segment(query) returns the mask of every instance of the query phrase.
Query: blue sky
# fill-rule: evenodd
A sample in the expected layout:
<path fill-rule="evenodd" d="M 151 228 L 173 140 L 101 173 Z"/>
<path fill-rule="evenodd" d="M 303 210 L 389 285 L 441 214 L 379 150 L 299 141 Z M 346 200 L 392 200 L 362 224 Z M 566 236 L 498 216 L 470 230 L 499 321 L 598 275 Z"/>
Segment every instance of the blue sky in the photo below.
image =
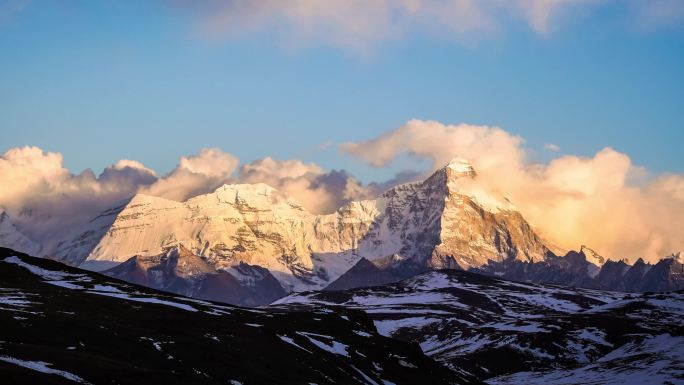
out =
<path fill-rule="evenodd" d="M 0 0 L 0 152 L 16 146 L 33 145 L 64 154 L 66 166 L 76 173 L 91 167 L 96 173 L 121 158 L 136 159 L 161 173 L 172 170 L 181 155 L 196 153 L 201 147 L 219 147 L 246 162 L 267 156 L 283 159 L 296 158 L 315 162 L 327 168 L 343 168 L 365 180 L 382 179 L 407 166 L 408 160 L 386 170 L 375 170 L 337 151 L 338 143 L 371 139 L 412 119 L 497 126 L 524 138 L 533 160 L 546 160 L 559 155 L 542 148 L 550 142 L 559 146 L 562 153 L 590 156 L 607 146 L 628 154 L 634 162 L 656 172 L 684 172 L 681 154 L 684 137 L 684 31 L 681 14 L 659 23 L 642 24 L 631 8 L 611 1 L 561 14 L 542 32 L 523 18 L 501 15 L 493 32 L 475 30 L 455 35 L 443 30 L 422 34 L 419 27 L 408 28 L 398 37 L 380 38 L 349 48 L 332 37 L 299 41 L 286 36 L 288 27 L 244 26 L 244 31 L 210 34 L 201 32 L 205 9 L 165 2 L 33 1 Z M 674 0 L 673 10 L 684 9 Z"/>

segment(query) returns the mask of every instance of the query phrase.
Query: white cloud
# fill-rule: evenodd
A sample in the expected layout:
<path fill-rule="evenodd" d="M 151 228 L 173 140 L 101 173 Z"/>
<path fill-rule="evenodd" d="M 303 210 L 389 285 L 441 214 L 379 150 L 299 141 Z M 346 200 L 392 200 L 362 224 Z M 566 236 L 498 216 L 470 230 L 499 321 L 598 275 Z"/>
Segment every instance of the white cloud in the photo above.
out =
<path fill-rule="evenodd" d="M 544 145 L 544 148 L 549 151 L 556 152 L 560 151 L 560 147 L 558 145 L 550 143 Z"/>
<path fill-rule="evenodd" d="M 237 176 L 233 175 L 239 164 L 238 158 L 219 149 L 203 149 L 196 155 L 180 157 L 178 166 L 168 174 L 161 177 L 138 161 L 123 159 L 107 167 L 98 177 L 89 169 L 77 175 L 64 168 L 62 153 L 46 152 L 37 147 L 12 148 L 0 157 L 0 207 L 7 209 L 14 221 L 26 235 L 38 241 L 53 241 L 65 235 L 75 226 L 87 222 L 104 210 L 138 193 L 143 193 L 181 201 L 200 194 L 209 193 L 225 183 L 267 183 L 298 200 L 308 209 L 316 213 L 331 212 L 350 200 L 364 198 L 377 192 L 377 185 L 364 187 L 344 171 L 326 171 L 317 165 L 296 160 L 279 161 L 268 157 L 242 166 Z"/>
<path fill-rule="evenodd" d="M 60 153 L 46 152 L 37 147 L 11 148 L 0 157 L 0 199 L 0 205 L 9 211 L 15 221 L 29 237 L 39 240 L 62 234 L 75 224 L 85 222 L 113 202 L 131 196 L 140 184 L 151 183 L 157 178 L 138 163 L 127 161 L 108 167 L 98 179 L 90 169 L 77 175 L 73 174 L 63 166 L 63 158 Z"/>
<path fill-rule="evenodd" d="M 37 241 L 58 238 L 75 225 L 88 221 L 105 209 L 139 192 L 143 192 L 169 198 L 182 200 L 194 195 L 211 191 L 223 183 L 228 182 L 238 163 L 237 158 L 218 149 L 202 149 L 198 155 L 180 158 L 179 165 L 169 174 L 160 178 L 151 170 L 138 161 L 123 159 L 108 167 L 97 177 L 90 169 L 76 175 L 64 167 L 62 153 L 46 152 L 36 146 L 9 149 L 0 158 L 0 206 L 6 208 L 22 231 Z"/>
<path fill-rule="evenodd" d="M 291 160 L 279 161 L 268 157 L 242 166 L 239 173 L 238 180 L 243 183 L 265 183 L 294 198 L 310 211 L 314 213 L 329 213 L 351 200 L 362 199 L 374 194 L 376 190 L 364 187 L 355 179 L 343 171 L 325 171 L 317 165 L 312 163 L 307 164 L 297 160 Z"/>
<path fill-rule="evenodd" d="M 341 147 L 342 151 L 359 158 L 376 167 L 383 167 L 399 156 L 406 154 L 432 160 L 434 169 L 440 167 L 453 157 L 461 157 L 470 161 L 478 173 L 478 180 L 491 191 L 505 195 L 517 205 L 523 214 L 552 243 L 567 249 L 577 248 L 581 244 L 590 244 L 611 258 L 644 257 L 654 259 L 684 248 L 684 221 L 684 177 L 680 175 L 665 175 L 648 178 L 645 170 L 632 164 L 629 156 L 606 147 L 592 157 L 564 156 L 554 159 L 547 164 L 530 163 L 521 138 L 495 127 L 464 125 L 445 125 L 438 122 L 415 120 L 369 141 L 345 143 Z"/>
<path fill-rule="evenodd" d="M 194 196 L 212 191 L 221 185 L 231 181 L 231 177 L 239 162 L 238 158 L 219 149 L 213 148 L 205 148 L 197 155 L 180 158 L 178 166 L 169 174 L 159 179 L 148 187 L 143 188 L 140 192 L 175 200 L 182 201 Z"/>

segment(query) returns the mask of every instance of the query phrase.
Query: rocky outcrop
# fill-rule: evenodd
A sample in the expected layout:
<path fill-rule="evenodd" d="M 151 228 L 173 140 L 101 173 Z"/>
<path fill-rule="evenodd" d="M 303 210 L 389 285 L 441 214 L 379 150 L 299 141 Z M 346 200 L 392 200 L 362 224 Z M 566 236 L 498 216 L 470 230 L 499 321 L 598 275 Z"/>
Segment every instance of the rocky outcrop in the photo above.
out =
<path fill-rule="evenodd" d="M 362 257 L 355 265 L 329 285 L 323 290 L 344 290 L 353 288 L 377 286 L 397 281 L 400 279 L 392 275 L 390 271 L 381 269 L 372 262 Z"/>
<path fill-rule="evenodd" d="M 200 257 L 193 254 L 183 246 L 179 245 L 162 254 L 151 256 L 135 256 L 121 264 L 111 269 L 103 271 L 103 274 L 129 282 L 181 295 L 245 306 L 258 306 L 265 305 L 287 294 L 279 283 L 266 269 L 241 263 L 233 269 L 227 271 L 216 269 Z"/>

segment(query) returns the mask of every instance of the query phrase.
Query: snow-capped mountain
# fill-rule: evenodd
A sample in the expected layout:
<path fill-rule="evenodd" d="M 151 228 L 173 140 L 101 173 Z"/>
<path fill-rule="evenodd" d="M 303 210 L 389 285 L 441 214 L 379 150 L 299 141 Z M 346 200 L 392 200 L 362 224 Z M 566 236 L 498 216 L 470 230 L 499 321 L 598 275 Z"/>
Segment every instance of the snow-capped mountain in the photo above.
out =
<path fill-rule="evenodd" d="M 394 284 L 349 290 L 296 293 L 275 302 L 272 307 L 290 309 L 314 309 L 332 307 L 361 310 L 369 314 L 381 334 L 419 344 L 425 353 L 457 372 L 472 374 L 486 382 L 496 384 L 554 384 L 613 383 L 656 384 L 679 383 L 684 376 L 684 292 L 634 294 L 546 285 L 520 283 L 458 270 L 442 270 L 427 272 Z"/>
<path fill-rule="evenodd" d="M 127 266 L 115 271 L 121 278 L 139 282 L 137 267 L 170 260 L 159 257 L 177 247 L 183 247 L 215 273 L 227 272 L 241 282 L 259 268 L 265 268 L 287 292 L 322 289 L 342 289 L 397 281 L 431 269 L 448 268 L 464 269 L 520 281 L 541 282 L 624 291 L 673 290 L 684 288 L 681 261 L 676 257 L 667 258 L 654 266 L 641 262 L 629 267 L 623 262 L 610 262 L 586 246 L 558 257 L 534 231 L 510 201 L 496 193 L 484 190 L 478 182 L 476 171 L 466 161 L 455 159 L 423 181 L 404 184 L 390 189 L 375 199 L 352 202 L 327 215 L 313 215 L 293 199 L 265 184 L 247 184 L 225 185 L 210 193 L 181 202 L 139 194 L 105 211 L 82 226 L 71 230 L 71 235 L 48 251 L 44 244 L 40 253 L 75 266 L 97 271 L 107 270 L 128 261 Z M 0 224 L 0 244 L 34 252 L 41 248 L 23 237 L 5 216 Z M 148 285 L 178 292 L 165 284 L 157 284 L 148 279 Z M 145 268 L 145 272 L 174 271 L 161 267 Z M 252 272 L 245 276 L 237 271 L 249 265 Z M 233 294 L 220 293 L 217 298 L 229 298 L 235 303 Z M 212 281 L 217 275 L 205 275 Z"/>
<path fill-rule="evenodd" d="M 38 255 L 41 249 L 41 245 L 33 241 L 21 233 L 15 226 L 8 213 L 0 208 L 0 245 L 33 255 Z"/>
<path fill-rule="evenodd" d="M 284 384 L 372 384 L 414 384 L 422 382 L 433 384 L 481 384 L 475 377 L 455 374 L 426 356 L 415 346 L 379 335 L 365 313 L 351 310 L 333 312 L 329 309 L 303 312 L 274 309 L 247 309 L 164 293 L 45 259 L 34 258 L 0 247 L 0 370 L 4 384 Z"/>
<path fill-rule="evenodd" d="M 159 255 L 169 248 L 181 244 L 215 268 L 228 269 L 241 263 L 265 267 L 288 290 L 320 289 L 341 276 L 362 258 L 374 261 L 396 257 L 405 264 L 424 270 L 430 268 L 469 268 L 481 266 L 490 261 L 543 261 L 549 250 L 511 203 L 504 198 L 481 190 L 476 181 L 476 173 L 466 161 L 456 159 L 423 181 L 396 186 L 375 199 L 349 203 L 332 214 L 316 215 L 307 212 L 300 204 L 265 184 L 224 185 L 212 193 L 198 196 L 182 202 L 138 194 L 121 207 L 107 211 L 68 241 L 62 242 L 54 253 L 58 259 L 93 270 L 108 269 L 135 256 Z"/>
<path fill-rule="evenodd" d="M 91 253 L 93 249 L 107 233 L 117 219 L 122 210 L 130 203 L 130 200 L 125 200 L 114 206 L 104 211 L 88 222 L 71 230 L 66 238 L 58 242 L 50 255 L 55 258 L 70 265 L 77 266 Z"/>

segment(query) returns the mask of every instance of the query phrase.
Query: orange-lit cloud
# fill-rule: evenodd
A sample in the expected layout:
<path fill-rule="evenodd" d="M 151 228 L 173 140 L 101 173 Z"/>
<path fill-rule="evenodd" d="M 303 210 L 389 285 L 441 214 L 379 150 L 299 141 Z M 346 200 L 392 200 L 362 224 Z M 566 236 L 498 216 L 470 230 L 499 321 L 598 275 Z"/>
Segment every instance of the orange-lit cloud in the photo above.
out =
<path fill-rule="evenodd" d="M 293 197 L 314 213 L 331 212 L 350 200 L 361 199 L 377 194 L 379 187 L 374 184 L 365 187 L 344 171 L 326 171 L 311 162 L 307 164 L 297 160 L 278 161 L 269 157 L 242 165 L 237 173 L 239 160 L 231 154 L 215 148 L 205 148 L 195 155 L 180 157 L 178 166 L 167 175 L 157 176 L 155 172 L 138 161 L 123 159 L 108 167 L 97 177 L 90 169 L 75 175 L 63 166 L 63 154 L 44 151 L 37 147 L 12 148 L 0 157 L 0 206 L 10 213 L 13 221 L 31 238 L 38 241 L 53 240 L 65 235 L 74 226 L 87 222 L 104 210 L 138 193 L 142 193 L 182 201 L 194 196 L 210 192 L 226 183 L 266 183 Z"/>
<path fill-rule="evenodd" d="M 409 170 L 384 183 L 362 184 L 345 171 L 325 170 L 318 165 L 297 160 L 278 160 L 268 157 L 241 166 L 236 156 L 218 149 L 203 149 L 196 155 L 180 157 L 178 166 L 167 175 L 160 176 L 135 160 L 121 160 L 108 167 L 97 177 L 90 169 L 75 175 L 63 166 L 63 155 L 33 147 L 12 148 L 0 157 L 0 202 L 23 232 L 35 240 L 57 239 L 73 226 L 87 222 L 102 211 L 139 192 L 179 200 L 210 192 L 225 183 L 266 183 L 297 200 L 313 213 L 329 213 L 349 201 L 370 198 L 397 184 L 418 179 L 457 156 L 469 160 L 477 171 L 477 188 L 508 197 L 551 244 L 574 250 L 581 244 L 591 245 L 610 258 L 644 257 L 652 261 L 684 247 L 684 176 L 675 174 L 652 175 L 646 169 L 636 166 L 626 154 L 607 147 L 590 157 L 562 155 L 544 164 L 531 162 L 522 138 L 497 127 L 470 125 L 447 125 L 433 121 L 413 120 L 372 140 L 341 144 L 340 150 L 379 168 L 387 166 L 396 158 L 405 155 L 432 160 L 432 170 Z"/>
<path fill-rule="evenodd" d="M 629 258 L 644 257 L 653 260 L 684 248 L 684 177 L 680 175 L 649 175 L 645 169 L 635 166 L 627 155 L 609 148 L 602 149 L 591 158 L 568 155 L 554 159 L 547 164 L 530 163 L 522 139 L 496 127 L 465 125 L 445 125 L 439 122 L 414 120 L 401 127 L 366 142 L 349 142 L 341 146 L 341 151 L 359 158 L 376 167 L 383 167 L 399 156 L 406 154 L 433 160 L 433 169 L 440 167 L 453 157 L 461 157 L 470 161 L 478 173 L 478 182 L 494 193 L 502 194 L 511 199 L 528 220 L 552 243 L 566 249 L 578 248 L 582 244 L 591 245 L 611 258 Z"/>

